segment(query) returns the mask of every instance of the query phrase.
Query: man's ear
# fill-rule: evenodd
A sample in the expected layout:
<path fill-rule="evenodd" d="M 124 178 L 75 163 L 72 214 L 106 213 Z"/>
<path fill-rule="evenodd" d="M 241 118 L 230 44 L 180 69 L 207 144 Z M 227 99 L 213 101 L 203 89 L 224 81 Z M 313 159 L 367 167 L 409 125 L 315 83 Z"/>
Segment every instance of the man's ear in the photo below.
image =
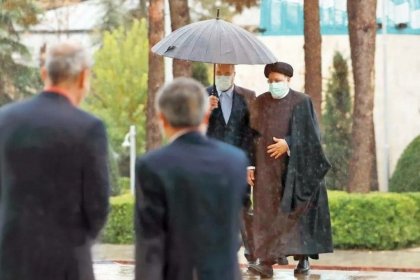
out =
<path fill-rule="evenodd" d="M 88 83 L 89 79 L 90 72 L 89 69 L 84 69 L 79 75 L 78 80 L 78 84 L 79 88 L 86 88 L 86 83 Z"/>
<path fill-rule="evenodd" d="M 159 120 L 162 124 L 164 127 L 168 126 L 169 123 L 165 116 L 164 116 L 162 112 L 158 112 L 157 115 L 157 116 Z"/>
<path fill-rule="evenodd" d="M 41 67 L 40 72 L 41 79 L 45 84 L 45 80 L 46 81 L 48 76 L 47 69 L 45 67 Z"/>

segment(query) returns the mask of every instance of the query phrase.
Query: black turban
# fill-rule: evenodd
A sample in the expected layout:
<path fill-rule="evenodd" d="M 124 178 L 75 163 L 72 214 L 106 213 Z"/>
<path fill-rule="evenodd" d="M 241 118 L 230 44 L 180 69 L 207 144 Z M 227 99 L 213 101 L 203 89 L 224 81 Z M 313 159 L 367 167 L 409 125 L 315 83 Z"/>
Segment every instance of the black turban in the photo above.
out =
<path fill-rule="evenodd" d="M 269 78 L 268 77 L 271 72 L 275 72 L 283 74 L 289 77 L 292 77 L 293 75 L 293 68 L 290 64 L 283 62 L 277 62 L 272 64 L 268 64 L 265 66 L 264 73 L 265 77 Z"/>

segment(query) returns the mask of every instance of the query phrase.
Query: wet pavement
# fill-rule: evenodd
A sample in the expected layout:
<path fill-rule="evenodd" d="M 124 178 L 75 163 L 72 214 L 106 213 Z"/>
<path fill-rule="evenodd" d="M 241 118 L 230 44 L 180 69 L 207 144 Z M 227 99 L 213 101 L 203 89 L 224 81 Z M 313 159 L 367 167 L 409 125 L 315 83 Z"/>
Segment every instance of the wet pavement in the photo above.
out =
<path fill-rule="evenodd" d="M 287 269 L 275 269 L 273 280 L 420 280 L 420 273 L 385 272 L 344 271 L 334 270 L 312 270 L 309 275 L 303 276 L 293 276 L 293 270 Z M 98 280 L 134 280 L 134 266 L 114 263 L 97 263 L 94 265 L 96 278 Z M 262 279 L 258 276 L 252 275 L 248 273 L 244 272 L 243 280 L 257 280 Z"/>
<path fill-rule="evenodd" d="M 420 248 L 407 249 L 390 251 L 370 251 L 348 250 L 337 250 L 332 254 L 321 255 L 319 260 L 310 261 L 313 268 L 308 276 L 293 276 L 293 269 L 296 263 L 289 257 L 290 266 L 278 266 L 275 268 L 273 280 L 381 280 L 420 280 Z M 134 267 L 133 263 L 134 255 L 134 246 L 130 245 L 120 245 L 98 244 L 93 247 L 93 254 L 95 262 L 94 268 L 97 280 L 134 280 Z M 244 272 L 243 280 L 257 280 L 261 277 Z M 241 250 L 238 255 L 242 267 L 245 268 L 246 261 L 243 256 L 243 252 Z"/>

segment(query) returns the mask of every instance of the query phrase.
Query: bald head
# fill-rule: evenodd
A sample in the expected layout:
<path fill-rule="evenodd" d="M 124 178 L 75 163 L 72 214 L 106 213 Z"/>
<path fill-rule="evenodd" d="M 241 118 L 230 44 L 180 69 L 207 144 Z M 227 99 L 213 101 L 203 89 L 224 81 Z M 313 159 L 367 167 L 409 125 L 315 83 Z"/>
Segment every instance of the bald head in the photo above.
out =
<path fill-rule="evenodd" d="M 78 76 L 85 70 L 91 68 L 91 58 L 84 47 L 78 43 L 72 42 L 61 42 L 51 47 L 48 51 L 46 57 L 45 67 L 47 72 L 48 77 L 52 85 L 58 85 L 62 83 L 69 82 L 73 82 L 77 80 Z"/>
<path fill-rule="evenodd" d="M 231 64 L 216 64 L 216 75 L 223 76 L 230 76 L 234 74 L 235 70 L 235 65 Z"/>

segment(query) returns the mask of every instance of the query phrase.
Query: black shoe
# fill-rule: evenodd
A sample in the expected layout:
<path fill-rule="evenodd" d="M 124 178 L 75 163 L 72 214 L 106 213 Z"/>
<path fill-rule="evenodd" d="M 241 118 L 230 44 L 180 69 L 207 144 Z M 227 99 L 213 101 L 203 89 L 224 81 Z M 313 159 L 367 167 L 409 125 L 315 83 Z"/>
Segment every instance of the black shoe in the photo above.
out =
<path fill-rule="evenodd" d="M 299 261 L 299 262 L 297 266 L 294 271 L 294 274 L 299 274 L 306 275 L 308 274 L 310 269 L 310 265 L 309 262 L 308 257 L 302 257 Z"/>
<path fill-rule="evenodd" d="M 287 257 L 283 256 L 281 258 L 280 256 L 277 260 L 277 264 L 282 265 L 288 265 L 289 263 Z"/>
<path fill-rule="evenodd" d="M 259 275 L 260 275 L 261 278 L 272 278 L 273 276 L 273 270 L 272 265 L 261 261 L 256 261 L 258 262 L 254 264 L 250 264 L 249 269 L 250 271 Z"/>

